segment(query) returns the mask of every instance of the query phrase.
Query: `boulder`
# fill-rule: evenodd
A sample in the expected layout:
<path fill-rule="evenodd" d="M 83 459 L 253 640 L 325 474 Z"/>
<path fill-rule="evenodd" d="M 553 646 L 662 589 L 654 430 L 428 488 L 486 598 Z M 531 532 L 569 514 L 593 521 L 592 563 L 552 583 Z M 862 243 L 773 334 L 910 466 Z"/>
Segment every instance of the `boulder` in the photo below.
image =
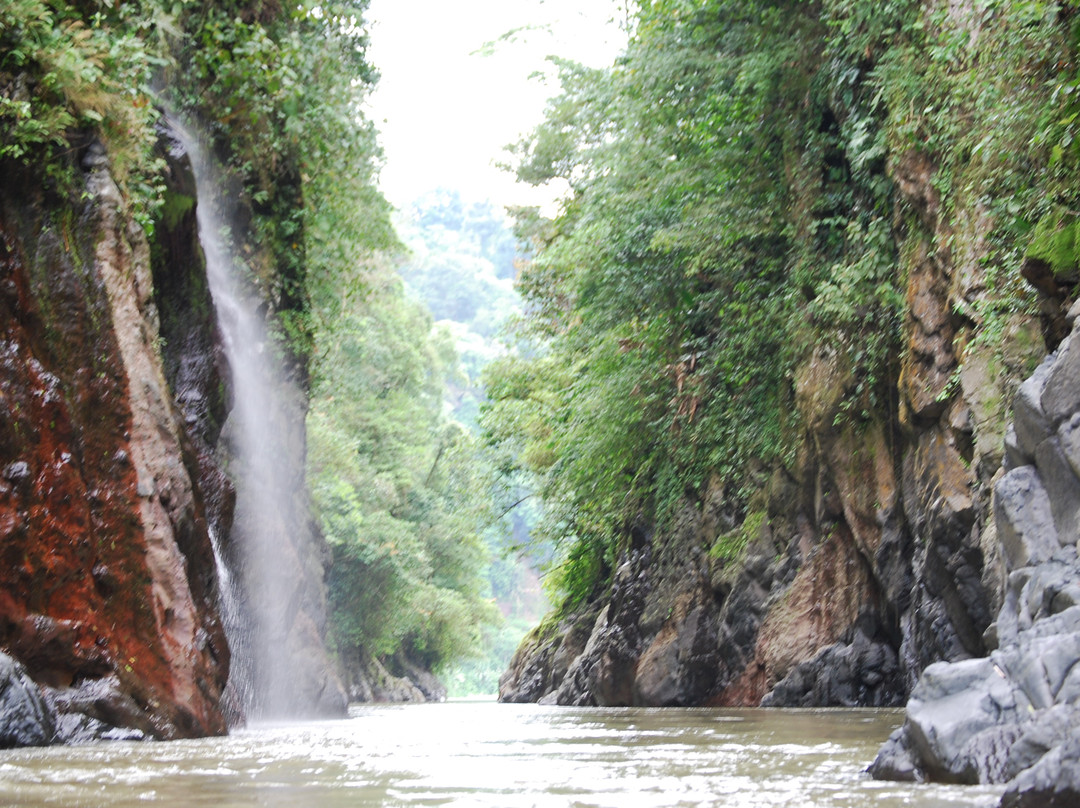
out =
<path fill-rule="evenodd" d="M 22 665 L 4 653 L 0 652 L 0 748 L 7 748 L 48 745 L 54 741 L 56 717 L 43 698 L 36 685 L 29 677 Z"/>
<path fill-rule="evenodd" d="M 1056 425 L 1066 418 L 1080 410 L 1080 340 L 1071 335 L 1059 347 L 1054 361 L 1047 374 L 1040 401 L 1042 410 L 1049 422 Z"/>
<path fill-rule="evenodd" d="M 1052 430 L 1042 407 L 1042 397 L 1050 371 L 1054 363 L 1055 356 L 1051 354 L 1020 386 L 1013 402 L 1013 424 L 1018 450 L 1028 463 L 1032 462 L 1038 445 L 1050 435 Z"/>
<path fill-rule="evenodd" d="M 1072 736 L 1048 752 L 1034 765 L 1020 774 L 1009 786 L 1001 800 L 1001 808 L 1072 808 L 1080 804 L 1080 723 L 1074 719 L 1071 728 Z"/>
<path fill-rule="evenodd" d="M 965 783 L 1010 783 L 1003 806 L 1053 806 L 1078 804 L 1076 773 L 1080 771 L 1075 741 L 1080 731 L 1080 564 L 1075 546 L 1061 547 L 1042 563 L 1017 570 L 1010 575 L 1005 599 L 993 629 L 999 647 L 987 657 L 932 665 L 925 670 L 908 703 L 904 726 L 884 745 L 869 772 L 880 779 L 931 780 Z"/>
<path fill-rule="evenodd" d="M 1048 498 L 1058 540 L 1062 545 L 1069 544 L 1075 545 L 1080 534 L 1080 481 L 1075 474 L 1059 440 L 1055 437 L 1050 437 L 1038 446 L 1036 453 L 1036 465 Z"/>
<path fill-rule="evenodd" d="M 1043 561 L 1049 558 L 1059 545 L 1050 500 L 1038 471 L 1034 466 L 1026 465 L 1010 471 L 999 480 L 994 489 L 994 509 L 999 537 L 1008 567 L 1014 569 Z"/>

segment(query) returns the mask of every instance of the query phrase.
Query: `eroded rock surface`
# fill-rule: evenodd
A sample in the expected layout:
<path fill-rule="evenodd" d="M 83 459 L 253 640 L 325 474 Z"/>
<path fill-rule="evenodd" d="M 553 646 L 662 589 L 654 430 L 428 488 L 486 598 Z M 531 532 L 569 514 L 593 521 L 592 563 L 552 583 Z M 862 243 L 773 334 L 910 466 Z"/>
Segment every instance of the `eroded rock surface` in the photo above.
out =
<path fill-rule="evenodd" d="M 224 732 L 219 702 L 228 672 L 229 654 L 217 609 L 213 562 L 201 496 L 185 462 L 185 435 L 160 361 L 157 311 L 153 299 L 148 245 L 141 229 L 131 221 L 100 146 L 90 145 L 82 157 L 84 193 L 80 201 L 47 199 L 31 176 L 3 176 L 0 195 L 0 398 L 6 417 L 0 421 L 0 647 L 23 664 L 30 678 L 50 691 L 58 708 L 161 739 Z M 76 694 L 100 687 L 109 694 L 83 699 Z"/>
<path fill-rule="evenodd" d="M 941 662 L 926 669 L 907 705 L 905 724 L 881 751 L 870 772 L 884 779 L 930 779 L 969 783 L 1009 783 L 1002 806 L 1052 806 L 1080 804 L 1080 748 L 1075 741 L 1080 735 L 1080 562 L 1077 555 L 1077 512 L 1080 496 L 1073 432 L 1080 406 L 1080 378 L 1075 369 L 1080 359 L 1080 338 L 1075 330 L 1019 389 L 1006 466 L 994 489 L 994 515 L 1008 577 L 1003 605 L 986 634 L 989 656 L 955 663 Z"/>

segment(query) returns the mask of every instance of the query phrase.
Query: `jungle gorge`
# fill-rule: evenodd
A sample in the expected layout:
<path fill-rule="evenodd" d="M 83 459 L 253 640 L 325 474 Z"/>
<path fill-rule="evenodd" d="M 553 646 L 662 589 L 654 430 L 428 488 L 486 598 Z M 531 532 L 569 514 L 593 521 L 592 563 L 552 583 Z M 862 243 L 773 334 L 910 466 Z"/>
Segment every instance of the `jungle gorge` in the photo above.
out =
<path fill-rule="evenodd" d="M 0 553 L 0 748 L 120 738 L 172 739 L 219 735 L 250 720 L 345 715 L 348 703 L 441 699 L 446 690 L 435 676 L 496 643 L 500 622 L 497 576 L 517 575 L 497 554 L 524 549 L 543 562 L 551 610 L 521 643 L 498 683 L 500 701 L 583 707 L 904 707 L 904 721 L 870 767 L 875 778 L 1002 784 L 1002 806 L 1072 805 L 1080 794 L 1080 347 L 1076 287 L 1080 280 L 1080 7 L 1033 0 L 657 0 L 632 5 L 626 51 L 602 70 L 556 58 L 561 84 L 540 125 L 508 150 L 519 182 L 568 188 L 555 215 L 515 209 L 517 252 L 492 211 L 442 196 L 413 211 L 470 255 L 442 274 L 407 256 L 378 183 L 379 134 L 362 107 L 379 76 L 368 60 L 365 4 L 236 0 L 9 0 L 0 9 Z M 505 353 L 466 372 L 451 334 L 427 309 L 491 335 L 495 292 L 512 272 L 523 308 L 504 325 Z M 248 316 L 257 324 L 253 355 L 231 352 L 233 325 Z M 230 314 L 213 277 L 222 266 L 235 276 L 238 313 Z M 524 506 L 537 516 L 528 536 L 502 528 Z M 244 369 L 270 366 L 253 402 Z M 497 267 L 468 287 L 466 263 Z M 267 500 L 251 493 L 265 475 L 278 486 Z"/>

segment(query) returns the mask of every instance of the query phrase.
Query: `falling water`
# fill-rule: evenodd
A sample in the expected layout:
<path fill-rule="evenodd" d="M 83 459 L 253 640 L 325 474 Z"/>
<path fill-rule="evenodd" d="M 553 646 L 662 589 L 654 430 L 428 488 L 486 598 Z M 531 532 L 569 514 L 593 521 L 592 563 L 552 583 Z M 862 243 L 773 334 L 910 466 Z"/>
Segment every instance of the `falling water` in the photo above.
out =
<path fill-rule="evenodd" d="M 297 566 L 289 533 L 298 530 L 294 502 L 303 453 L 290 446 L 284 372 L 259 310 L 264 303 L 251 281 L 249 268 L 239 259 L 231 243 L 228 202 L 218 177 L 198 138 L 176 121 L 169 122 L 189 155 L 198 191 L 197 217 L 200 241 L 206 260 L 206 272 L 231 377 L 230 412 L 222 434 L 228 448 L 229 475 L 237 489 L 236 513 L 226 553 L 216 552 L 226 557 L 239 574 L 234 576 L 222 559 L 218 577 L 235 591 L 222 596 L 241 601 L 232 617 L 223 609 L 233 660 L 229 686 L 248 718 L 278 718 L 295 712 L 290 695 L 291 665 L 287 648 L 288 617 L 295 585 L 286 578 Z"/>

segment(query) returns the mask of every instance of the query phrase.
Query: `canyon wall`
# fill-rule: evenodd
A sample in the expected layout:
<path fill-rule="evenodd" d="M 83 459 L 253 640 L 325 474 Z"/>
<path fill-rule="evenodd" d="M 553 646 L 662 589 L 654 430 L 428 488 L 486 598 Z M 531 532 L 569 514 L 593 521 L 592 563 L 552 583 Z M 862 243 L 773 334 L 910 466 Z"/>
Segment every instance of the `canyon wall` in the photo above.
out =
<path fill-rule="evenodd" d="M 838 352 L 820 345 L 795 373 L 795 397 L 805 432 L 799 437 L 795 464 L 762 472 L 760 488 L 742 519 L 734 517 L 722 486 L 714 483 L 699 500 L 687 500 L 671 525 L 659 530 L 645 523 L 632 529 L 608 593 L 533 633 L 521 646 L 499 687 L 501 700 L 589 704 L 772 706 L 893 706 L 902 704 L 922 671 L 932 662 L 983 656 L 983 635 L 1001 602 L 1005 572 L 990 512 L 990 485 L 1002 461 L 1009 402 L 1021 379 L 1046 353 L 1039 319 L 1017 315 L 1006 324 L 1000 345 L 973 342 L 974 324 L 956 312 L 969 310 L 982 282 L 977 218 L 939 219 L 931 168 L 906 159 L 893 168 L 907 203 L 919 210 L 921 227 L 905 235 L 907 294 L 906 348 L 888 409 L 857 425 L 837 416 L 854 382 Z M 969 226 L 964 248 L 948 254 L 931 247 L 938 230 Z"/>
<path fill-rule="evenodd" d="M 0 374 L 4 418 L 0 426 L 0 543 L 4 556 L 0 584 L 0 649 L 19 661 L 58 713 L 58 739 L 99 735 L 119 727 L 147 737 L 168 738 L 225 732 L 226 724 L 218 705 L 228 676 L 230 655 L 217 606 L 217 586 L 197 454 L 175 406 L 162 363 L 149 245 L 110 175 L 108 157 L 98 143 L 82 147 L 75 189 L 62 198 L 50 194 L 32 170 L 2 165 L 0 216 L 3 328 Z"/>
<path fill-rule="evenodd" d="M 1080 464 L 1076 432 L 1080 424 L 1080 334 L 1074 321 L 1080 313 L 1074 305 L 1066 319 L 1073 332 L 1021 386 L 1014 403 L 1015 418 L 1006 438 L 1007 455 L 993 488 L 994 521 L 1007 575 L 1002 606 L 984 635 L 989 654 L 982 658 L 937 663 L 927 668 L 907 703 L 904 725 L 887 742 L 869 771 L 877 778 L 915 781 L 934 780 L 965 783 L 1008 783 L 1002 806 L 1073 805 L 1080 797 L 1080 705 L 1080 563 L 1077 558 L 1077 518 L 1080 511 Z"/>
<path fill-rule="evenodd" d="M 229 627 L 240 647 L 252 612 L 271 599 L 284 614 L 273 654 L 298 661 L 292 687 L 295 714 L 342 715 L 347 701 L 323 642 L 326 621 L 325 548 L 309 517 L 304 477 L 306 391 L 302 365 L 275 395 L 290 453 L 279 460 L 294 470 L 294 496 L 281 508 L 289 517 L 279 557 L 288 588 L 268 586 L 245 569 L 242 526 L 236 517 L 236 459 L 228 432 L 234 380 L 225 358 L 196 223 L 197 195 L 189 161 L 177 141 L 162 133 L 165 199 L 149 240 L 110 175 L 109 157 L 96 141 L 82 146 L 74 189 L 63 195 L 48 191 L 32 169 L 0 164 L 0 304 L 3 308 L 0 363 L 0 546 L 5 557 L 0 582 L 0 646 L 11 691 L 45 694 L 38 730 L 10 731 L 2 745 L 106 737 L 169 738 L 218 734 L 245 718 L 245 692 L 255 663 L 248 658 L 227 689 L 233 656 L 226 636 L 225 599 L 211 536 L 215 535 L 240 587 Z M 38 713 L 31 700 L 3 713 L 19 727 L 18 715 Z"/>
<path fill-rule="evenodd" d="M 1002 464 L 1010 406 L 1017 387 L 1067 331 L 1062 308 L 1069 286 L 1048 283 L 1033 261 L 1023 269 L 1038 290 L 1040 310 L 1004 315 L 990 327 L 983 313 L 996 285 L 1023 281 L 998 278 L 987 241 L 997 225 L 977 196 L 958 196 L 945 205 L 940 197 L 939 166 L 922 150 L 913 148 L 890 155 L 885 172 L 895 188 L 892 231 L 905 298 L 902 344 L 890 372 L 888 400 L 854 418 L 859 383 L 841 347 L 821 342 L 798 364 L 791 382 L 801 433 L 787 436 L 793 461 L 752 471 L 754 492 L 742 508 L 718 480 L 685 501 L 675 517 L 659 525 L 643 518 L 627 531 L 607 589 L 538 628 L 523 642 L 500 684 L 500 699 L 584 705 L 889 706 L 902 705 L 924 669 L 936 661 L 981 657 L 988 651 L 983 636 L 1002 602 L 1006 571 L 990 508 L 992 483 Z"/>

